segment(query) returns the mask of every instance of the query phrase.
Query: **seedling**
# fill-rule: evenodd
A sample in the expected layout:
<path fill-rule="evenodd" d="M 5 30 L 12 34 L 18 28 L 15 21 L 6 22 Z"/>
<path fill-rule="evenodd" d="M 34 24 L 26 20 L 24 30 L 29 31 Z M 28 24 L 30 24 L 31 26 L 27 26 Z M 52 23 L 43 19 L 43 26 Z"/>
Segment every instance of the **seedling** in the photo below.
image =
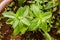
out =
<path fill-rule="evenodd" d="M 45 6 L 40 5 L 39 2 L 35 2 L 37 3 L 32 4 L 29 6 L 20 7 L 17 11 L 16 13 L 12 12 L 13 11 L 5 12 L 3 14 L 4 17 L 8 17 L 9 18 L 6 23 L 7 24 L 11 24 L 14 30 L 13 35 L 15 36 L 20 33 L 21 34 L 25 34 L 26 31 L 35 31 L 39 30 L 37 31 L 41 30 L 45 33 L 43 34 L 46 39 L 47 40 L 52 40 L 50 35 L 47 33 L 50 31 L 50 27 L 46 24 L 49 23 L 50 24 L 51 19 L 52 15 L 52 11 L 46 9 L 48 11 L 44 12 L 46 11 L 42 10 L 46 8 L 43 8 L 47 6 L 45 4 Z M 49 6 L 50 6 L 50 5 L 49 4 Z M 47 7 L 47 8 L 48 8 L 49 7 Z"/>

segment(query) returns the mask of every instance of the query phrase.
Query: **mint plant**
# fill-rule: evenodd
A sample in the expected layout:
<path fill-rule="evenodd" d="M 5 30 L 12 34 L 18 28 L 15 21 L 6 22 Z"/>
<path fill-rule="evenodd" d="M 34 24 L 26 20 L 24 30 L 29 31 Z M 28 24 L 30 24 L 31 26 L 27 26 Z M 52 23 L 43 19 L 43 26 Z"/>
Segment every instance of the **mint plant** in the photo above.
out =
<path fill-rule="evenodd" d="M 5 17 L 9 17 L 9 18 L 6 23 L 9 24 L 11 24 L 14 29 L 14 30 L 13 34 L 16 35 L 20 32 L 22 33 L 20 34 L 24 34 L 28 27 L 26 27 L 30 25 L 30 21 L 29 23 L 28 19 L 26 19 L 26 17 L 28 13 L 29 8 L 30 7 L 27 6 L 19 8 L 17 12 L 16 13 L 16 14 L 13 12 L 12 11 L 3 13 L 3 14 Z"/>
<path fill-rule="evenodd" d="M 37 2 L 29 6 L 20 7 L 17 11 L 16 13 L 15 13 L 11 11 L 7 12 L 4 12 L 3 15 L 4 17 L 8 17 L 9 18 L 6 22 L 6 24 L 11 24 L 14 30 L 13 33 L 14 37 L 15 36 L 20 33 L 21 34 L 25 34 L 26 31 L 36 31 L 39 30 L 37 31 L 41 30 L 45 33 L 43 35 L 46 39 L 47 40 L 52 40 L 50 35 L 47 33 L 50 31 L 50 27 L 46 24 L 49 23 L 50 24 L 51 19 L 52 15 L 52 11 L 49 10 L 45 12 L 41 9 L 43 9 L 43 6 L 40 5 L 39 2 Z"/>
<path fill-rule="evenodd" d="M 51 38 L 48 33 L 47 33 L 49 29 L 48 30 L 47 21 L 50 21 L 48 19 L 52 16 L 52 12 L 51 11 L 45 12 L 42 11 L 42 9 L 41 11 L 37 5 L 33 4 L 32 6 L 31 4 L 31 11 L 32 9 L 34 16 L 35 14 L 35 18 L 33 19 L 29 28 L 30 31 L 33 31 L 39 29 L 43 30 L 45 34 L 47 37 L 46 36 L 47 40 L 51 40 Z"/>

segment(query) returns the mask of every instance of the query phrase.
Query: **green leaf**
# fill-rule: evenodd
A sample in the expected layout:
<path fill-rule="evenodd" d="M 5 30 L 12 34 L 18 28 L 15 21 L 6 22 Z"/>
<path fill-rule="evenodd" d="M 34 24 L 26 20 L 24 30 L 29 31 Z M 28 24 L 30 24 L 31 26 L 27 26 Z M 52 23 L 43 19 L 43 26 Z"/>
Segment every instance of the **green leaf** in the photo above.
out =
<path fill-rule="evenodd" d="M 60 34 L 60 28 L 57 32 L 57 34 Z"/>
<path fill-rule="evenodd" d="M 47 40 L 52 40 L 50 35 L 49 35 L 46 31 L 44 35 L 46 39 Z"/>
<path fill-rule="evenodd" d="M 23 15 L 25 17 L 28 15 L 29 7 L 27 6 L 24 7 L 26 8 Z"/>
<path fill-rule="evenodd" d="M 3 15 L 5 17 L 11 18 L 15 18 L 15 16 L 14 12 L 10 11 L 8 12 L 4 12 Z"/>
<path fill-rule="evenodd" d="M 29 20 L 25 18 L 21 18 L 22 23 L 28 26 L 30 25 L 30 24 Z"/>
<path fill-rule="evenodd" d="M 43 31 L 47 32 L 47 25 L 46 21 L 41 21 L 40 25 L 39 29 L 40 27 Z"/>
<path fill-rule="evenodd" d="M 24 11 L 23 7 L 21 7 L 17 10 L 16 15 L 16 17 L 22 16 L 24 12 Z"/>
<path fill-rule="evenodd" d="M 43 16 L 43 14 L 41 12 L 39 15 L 39 19 L 42 20 Z"/>
<path fill-rule="evenodd" d="M 51 16 L 52 18 L 52 13 L 50 12 L 46 12 L 42 15 L 42 17 L 43 15 L 42 20 L 46 20 L 50 18 Z"/>
<path fill-rule="evenodd" d="M 28 27 L 22 27 L 20 30 L 21 34 L 25 34 L 26 30 L 27 32 Z"/>
<path fill-rule="evenodd" d="M 22 28 L 24 25 L 20 20 L 19 23 L 20 28 Z"/>
<path fill-rule="evenodd" d="M 53 1 L 49 1 L 45 6 L 44 8 L 47 9 L 49 9 L 54 6 Z"/>
<path fill-rule="evenodd" d="M 34 17 L 34 15 L 30 9 L 29 12 L 27 16 L 26 17 L 27 19 L 31 21 Z"/>
<path fill-rule="evenodd" d="M 29 7 L 27 6 L 23 7 L 21 7 L 17 10 L 16 15 L 16 17 L 18 17 L 25 16 L 23 17 L 27 16 Z"/>
<path fill-rule="evenodd" d="M 13 19 L 8 19 L 6 22 L 6 24 L 11 24 L 12 25 L 14 21 Z"/>
<path fill-rule="evenodd" d="M 29 25 L 29 30 L 32 31 L 38 30 L 37 29 L 40 23 L 40 19 L 39 21 L 37 18 L 32 21 L 30 27 Z"/>
<path fill-rule="evenodd" d="M 27 32 L 28 27 L 26 27 L 20 20 L 19 25 L 19 27 L 21 34 L 25 34 L 26 30 Z"/>
<path fill-rule="evenodd" d="M 33 11 L 34 15 L 38 17 L 38 16 L 40 12 L 39 6 L 37 6 L 35 4 L 31 5 L 31 8 L 29 8 Z"/>
<path fill-rule="evenodd" d="M 20 28 L 19 25 L 15 27 L 13 33 L 13 34 L 15 37 L 18 33 L 19 35 L 20 30 L 19 32 Z"/>
<path fill-rule="evenodd" d="M 14 22 L 12 26 L 14 28 L 19 24 L 19 20 L 18 19 L 14 19 Z"/>

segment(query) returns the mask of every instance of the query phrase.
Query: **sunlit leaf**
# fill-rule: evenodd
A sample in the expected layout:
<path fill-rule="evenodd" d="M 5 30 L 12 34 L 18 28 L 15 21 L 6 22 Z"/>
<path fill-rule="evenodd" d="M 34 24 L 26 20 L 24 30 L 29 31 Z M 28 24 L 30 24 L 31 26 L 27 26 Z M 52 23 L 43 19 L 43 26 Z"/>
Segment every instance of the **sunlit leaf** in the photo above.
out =
<path fill-rule="evenodd" d="M 25 16 L 23 17 L 27 16 L 29 8 L 28 6 L 24 6 L 26 7 L 21 7 L 17 10 L 16 15 L 16 17 L 18 17 Z"/>
<path fill-rule="evenodd" d="M 26 27 L 22 27 L 20 30 L 21 34 L 25 34 L 25 32 L 26 32 L 28 28 Z"/>
<path fill-rule="evenodd" d="M 50 18 L 51 16 L 52 18 L 52 13 L 50 12 L 46 12 L 42 15 L 42 17 L 43 15 L 42 20 L 46 20 Z"/>
<path fill-rule="evenodd" d="M 24 12 L 24 11 L 23 7 L 21 7 L 17 10 L 16 15 L 16 17 L 22 16 Z"/>
<path fill-rule="evenodd" d="M 29 7 L 28 6 L 24 7 L 26 8 L 23 15 L 24 17 L 28 15 Z"/>
<path fill-rule="evenodd" d="M 25 18 L 21 18 L 21 20 L 23 23 L 24 24 L 29 26 L 30 24 L 29 20 Z"/>
<path fill-rule="evenodd" d="M 41 21 L 40 25 L 39 29 L 40 27 L 43 31 L 47 32 L 47 23 L 45 21 Z"/>
<path fill-rule="evenodd" d="M 19 32 L 20 28 L 18 24 L 18 27 L 17 25 L 13 32 L 13 35 L 16 36 L 20 31 Z"/>
<path fill-rule="evenodd" d="M 29 30 L 32 31 L 37 30 L 38 26 L 39 26 L 40 22 L 38 19 L 34 19 L 31 23 L 30 27 L 29 25 Z"/>
<path fill-rule="evenodd" d="M 50 35 L 49 35 L 46 31 L 44 35 L 46 39 L 47 40 L 52 40 Z"/>
<path fill-rule="evenodd" d="M 14 28 L 19 24 L 19 20 L 15 19 L 12 27 Z"/>
<path fill-rule="evenodd" d="M 12 25 L 14 21 L 13 19 L 8 19 L 6 22 L 6 24 L 11 24 Z"/>
<path fill-rule="evenodd" d="M 4 17 L 15 18 L 15 16 L 14 12 L 10 11 L 8 12 L 4 12 L 3 15 Z"/>
<path fill-rule="evenodd" d="M 38 17 L 39 13 L 40 12 L 39 7 L 34 4 L 32 5 L 31 6 L 31 10 L 33 11 L 34 15 Z"/>

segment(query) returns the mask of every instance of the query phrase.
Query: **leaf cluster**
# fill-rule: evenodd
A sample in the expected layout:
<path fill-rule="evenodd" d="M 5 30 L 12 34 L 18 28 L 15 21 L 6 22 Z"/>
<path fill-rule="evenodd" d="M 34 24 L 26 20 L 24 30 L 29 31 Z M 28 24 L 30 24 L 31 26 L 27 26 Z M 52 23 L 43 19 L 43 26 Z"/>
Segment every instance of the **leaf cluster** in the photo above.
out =
<path fill-rule="evenodd" d="M 49 23 L 50 24 L 51 23 L 52 11 L 49 10 L 45 12 L 46 11 L 41 10 L 43 9 L 43 6 L 39 4 L 39 2 L 32 4 L 29 6 L 20 7 L 15 14 L 13 11 L 5 12 L 3 14 L 4 17 L 8 17 L 9 18 L 6 22 L 6 24 L 11 24 L 14 30 L 13 32 L 14 36 L 15 36 L 20 33 L 21 34 L 25 34 L 26 31 L 36 31 L 39 30 L 37 31 L 42 30 L 44 33 L 44 37 L 46 37 L 46 40 L 51 40 L 51 36 L 47 33 L 49 32 L 51 27 L 50 27 L 46 24 Z M 48 8 L 50 5 L 47 7 Z M 46 7 L 45 6 L 45 8 L 46 8 Z"/>

